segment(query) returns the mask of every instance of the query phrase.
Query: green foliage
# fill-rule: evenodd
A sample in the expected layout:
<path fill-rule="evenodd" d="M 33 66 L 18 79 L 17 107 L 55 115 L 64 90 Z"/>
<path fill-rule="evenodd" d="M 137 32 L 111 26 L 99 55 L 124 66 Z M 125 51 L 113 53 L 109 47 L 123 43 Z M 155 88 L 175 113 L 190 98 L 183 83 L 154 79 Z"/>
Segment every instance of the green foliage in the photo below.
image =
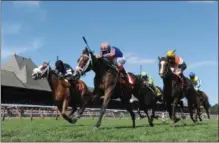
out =
<path fill-rule="evenodd" d="M 105 141 L 110 142 L 114 141 L 118 142 L 123 141 L 146 141 L 150 142 L 157 141 L 157 142 L 164 141 L 169 142 L 178 141 L 182 142 L 193 141 L 204 141 L 208 142 L 213 141 L 215 142 L 218 141 L 218 120 L 204 120 L 203 122 L 195 124 L 190 120 L 184 121 L 186 125 L 184 125 L 182 120 L 178 123 L 176 128 L 172 128 L 172 121 L 167 121 L 166 123 L 156 120 L 154 127 L 149 127 L 147 120 L 148 119 L 136 120 L 137 127 L 135 129 L 131 128 L 131 121 L 129 118 L 125 119 L 104 119 L 100 128 L 95 132 L 91 131 L 93 126 L 98 119 L 81 119 L 74 125 L 72 125 L 62 119 L 56 120 L 53 118 L 35 119 L 31 122 L 29 118 L 20 120 L 18 119 L 6 119 L 2 124 L 2 128 L 1 132 L 2 134 L 1 141 L 6 142 L 46 142 L 62 142 L 85 141 Z"/>

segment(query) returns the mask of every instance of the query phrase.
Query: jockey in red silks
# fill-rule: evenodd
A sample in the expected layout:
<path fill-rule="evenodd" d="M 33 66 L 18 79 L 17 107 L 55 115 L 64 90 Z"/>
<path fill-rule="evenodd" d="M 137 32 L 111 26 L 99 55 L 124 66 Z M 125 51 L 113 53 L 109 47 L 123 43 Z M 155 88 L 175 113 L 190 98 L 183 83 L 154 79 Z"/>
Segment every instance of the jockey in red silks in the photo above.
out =
<path fill-rule="evenodd" d="M 97 58 L 104 58 L 105 60 L 113 62 L 113 64 L 117 66 L 119 68 L 119 72 L 123 74 L 121 75 L 124 80 L 128 81 L 126 74 L 126 72 L 123 66 L 125 63 L 126 61 L 124 56 L 123 58 L 123 54 L 119 48 L 112 46 L 107 42 L 103 42 L 100 47 L 101 53 L 100 51 L 100 55 L 97 55 Z"/>

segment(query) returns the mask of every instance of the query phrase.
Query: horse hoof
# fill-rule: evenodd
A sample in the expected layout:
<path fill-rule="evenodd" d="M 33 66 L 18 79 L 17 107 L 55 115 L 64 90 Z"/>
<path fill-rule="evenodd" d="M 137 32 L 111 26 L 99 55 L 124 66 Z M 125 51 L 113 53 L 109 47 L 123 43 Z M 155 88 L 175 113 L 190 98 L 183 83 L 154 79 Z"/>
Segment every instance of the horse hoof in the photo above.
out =
<path fill-rule="evenodd" d="M 153 123 L 148 124 L 151 126 L 149 127 L 153 127 L 154 126 Z"/>
<path fill-rule="evenodd" d="M 70 123 L 75 124 L 77 121 L 78 120 L 74 118 L 70 120 Z"/>

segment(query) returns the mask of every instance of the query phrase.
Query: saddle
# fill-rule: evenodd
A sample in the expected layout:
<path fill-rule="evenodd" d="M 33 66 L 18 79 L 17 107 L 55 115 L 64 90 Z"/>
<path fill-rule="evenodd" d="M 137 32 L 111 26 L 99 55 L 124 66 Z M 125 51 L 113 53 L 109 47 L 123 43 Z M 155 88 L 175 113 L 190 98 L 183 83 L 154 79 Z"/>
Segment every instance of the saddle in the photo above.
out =
<path fill-rule="evenodd" d="M 104 60 L 102 60 L 107 67 L 109 67 L 109 70 L 112 70 L 118 73 L 119 75 L 119 81 L 121 84 L 125 84 L 128 82 L 124 79 L 128 79 L 127 72 L 125 76 L 122 72 L 119 71 L 118 67 L 111 62 Z"/>

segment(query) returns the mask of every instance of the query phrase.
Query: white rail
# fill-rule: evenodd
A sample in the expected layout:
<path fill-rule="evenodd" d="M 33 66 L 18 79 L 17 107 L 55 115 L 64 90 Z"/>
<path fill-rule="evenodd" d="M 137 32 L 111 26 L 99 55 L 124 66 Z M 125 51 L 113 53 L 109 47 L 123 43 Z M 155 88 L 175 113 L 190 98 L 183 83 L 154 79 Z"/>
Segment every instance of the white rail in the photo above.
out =
<path fill-rule="evenodd" d="M 51 106 L 37 105 L 33 105 L 15 104 L 1 104 L 1 115 L 3 118 L 8 117 L 18 117 L 22 118 L 23 117 L 32 117 L 30 118 L 37 117 L 43 117 L 41 118 L 48 117 L 54 117 L 58 118 L 59 114 L 56 109 L 57 109 L 56 106 Z M 129 113 L 125 110 L 109 109 L 108 108 L 105 114 L 105 117 L 116 118 L 127 118 L 129 117 Z M 100 109 L 98 108 L 86 108 L 83 114 L 83 117 L 97 117 L 99 114 Z M 158 117 L 166 120 L 169 119 L 168 113 L 166 112 L 162 112 L 158 111 L 154 114 Z M 218 119 L 218 115 L 211 115 L 211 118 L 214 119 Z M 186 117 L 186 119 L 190 119 L 190 117 L 188 113 L 184 113 L 184 114 Z M 203 119 L 207 119 L 207 117 L 206 113 L 203 113 L 202 116 Z M 176 115 L 180 117 L 181 115 L 181 113 L 176 113 Z M 136 109 L 134 112 L 135 112 L 136 116 L 138 116 Z M 146 114 L 144 112 L 140 112 L 144 115 Z M 151 115 L 151 111 L 149 111 L 150 116 Z"/>

